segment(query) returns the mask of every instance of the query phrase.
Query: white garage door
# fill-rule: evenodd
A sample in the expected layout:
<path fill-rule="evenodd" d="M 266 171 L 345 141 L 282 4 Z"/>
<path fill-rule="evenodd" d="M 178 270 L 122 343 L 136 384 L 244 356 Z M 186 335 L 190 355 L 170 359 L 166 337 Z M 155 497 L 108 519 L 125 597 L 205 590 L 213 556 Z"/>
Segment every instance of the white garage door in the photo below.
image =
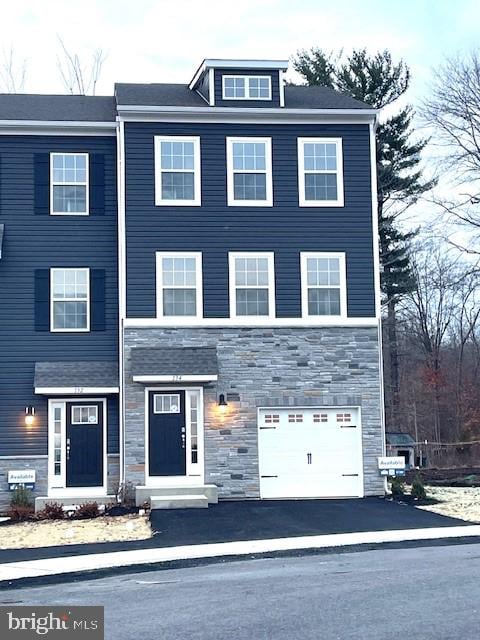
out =
<path fill-rule="evenodd" d="M 259 450 L 260 490 L 262 498 L 342 497 L 363 497 L 362 451 L 360 413 L 356 408 L 304 408 L 274 409 L 270 408 L 259 410 Z"/>

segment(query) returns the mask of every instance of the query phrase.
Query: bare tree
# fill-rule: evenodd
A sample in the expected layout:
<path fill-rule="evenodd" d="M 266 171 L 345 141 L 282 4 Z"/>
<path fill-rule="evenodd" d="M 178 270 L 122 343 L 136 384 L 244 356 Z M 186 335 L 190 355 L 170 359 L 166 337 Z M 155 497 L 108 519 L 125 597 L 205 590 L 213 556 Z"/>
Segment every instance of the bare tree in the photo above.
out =
<path fill-rule="evenodd" d="M 91 62 L 87 63 L 82 62 L 79 55 L 68 50 L 63 40 L 59 37 L 58 39 L 61 47 L 61 54 L 57 58 L 57 62 L 61 77 L 65 87 L 70 94 L 91 95 L 95 95 L 97 86 L 106 57 L 102 49 L 97 49 L 93 52 Z"/>
<path fill-rule="evenodd" d="M 12 44 L 9 49 L 3 49 L 2 54 L 2 58 L 0 64 L 0 73 L 1 89 L 7 93 L 19 93 L 23 92 L 25 85 L 27 64 L 25 59 L 21 60 L 17 60 Z"/>
<path fill-rule="evenodd" d="M 435 73 L 431 96 L 424 102 L 421 114 L 427 126 L 435 127 L 438 145 L 442 146 L 443 164 L 455 177 L 463 193 L 456 198 L 434 200 L 448 220 L 473 233 L 473 242 L 450 242 L 468 253 L 480 254 L 480 249 L 476 243 L 480 235 L 480 51 L 474 51 L 464 58 L 458 57 L 447 59 L 443 66 Z"/>

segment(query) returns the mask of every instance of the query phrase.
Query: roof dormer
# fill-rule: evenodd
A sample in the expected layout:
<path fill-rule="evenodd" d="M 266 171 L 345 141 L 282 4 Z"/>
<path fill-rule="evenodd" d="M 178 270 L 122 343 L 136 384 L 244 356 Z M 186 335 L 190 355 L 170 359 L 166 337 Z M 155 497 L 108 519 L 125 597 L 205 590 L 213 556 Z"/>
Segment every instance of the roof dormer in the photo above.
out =
<path fill-rule="evenodd" d="M 205 59 L 196 72 L 189 86 L 190 90 L 196 91 L 211 106 L 250 108 L 266 107 L 275 108 L 284 107 L 284 82 L 283 75 L 288 67 L 288 61 L 278 60 L 237 60 Z"/>

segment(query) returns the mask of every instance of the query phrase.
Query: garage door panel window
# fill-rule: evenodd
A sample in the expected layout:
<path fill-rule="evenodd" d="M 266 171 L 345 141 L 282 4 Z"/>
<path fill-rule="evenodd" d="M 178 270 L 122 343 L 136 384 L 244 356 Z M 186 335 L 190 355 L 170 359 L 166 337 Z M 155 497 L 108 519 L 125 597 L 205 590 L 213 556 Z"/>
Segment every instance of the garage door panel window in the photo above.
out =
<path fill-rule="evenodd" d="M 241 254 L 231 253 L 229 258 L 230 284 L 230 305 L 231 317 L 275 317 L 274 277 L 273 254 Z"/>
<path fill-rule="evenodd" d="M 301 253 L 302 304 L 302 317 L 346 317 L 346 288 L 345 265 L 345 254 Z"/>

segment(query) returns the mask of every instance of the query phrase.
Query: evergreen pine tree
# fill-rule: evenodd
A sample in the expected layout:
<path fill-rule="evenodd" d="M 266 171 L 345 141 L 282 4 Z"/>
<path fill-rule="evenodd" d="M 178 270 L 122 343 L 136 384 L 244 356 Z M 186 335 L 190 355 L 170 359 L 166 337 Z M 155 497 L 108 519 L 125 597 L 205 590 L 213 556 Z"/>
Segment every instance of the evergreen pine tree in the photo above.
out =
<path fill-rule="evenodd" d="M 389 388 L 393 413 L 398 403 L 399 375 L 396 308 L 401 298 L 416 288 L 408 254 L 410 241 L 417 232 L 403 232 L 398 225 L 398 216 L 435 185 L 435 180 L 423 180 L 419 165 L 421 152 L 427 144 L 427 140 L 411 141 L 413 112 L 411 107 L 405 106 L 382 120 L 376 130 L 377 188 L 382 295 L 387 309 L 387 342 L 389 358 Z M 342 50 L 337 54 L 325 52 L 317 47 L 308 51 L 300 51 L 294 61 L 294 68 L 305 80 L 307 84 L 326 86 L 362 101 L 377 109 L 381 109 L 395 103 L 409 89 L 410 71 L 403 61 L 394 64 L 388 50 L 370 56 L 365 49 L 355 50 L 348 56 L 344 56 Z"/>

